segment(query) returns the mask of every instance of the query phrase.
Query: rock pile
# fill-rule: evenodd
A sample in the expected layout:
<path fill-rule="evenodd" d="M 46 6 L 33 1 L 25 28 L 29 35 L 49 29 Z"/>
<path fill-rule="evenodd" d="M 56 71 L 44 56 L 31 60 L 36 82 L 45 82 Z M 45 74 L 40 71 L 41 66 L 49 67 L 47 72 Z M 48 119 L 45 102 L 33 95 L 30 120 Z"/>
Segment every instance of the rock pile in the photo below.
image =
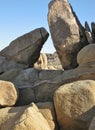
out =
<path fill-rule="evenodd" d="M 91 25 L 91 30 L 87 22 L 85 23 L 85 27 L 82 26 L 77 17 L 71 6 L 67 0 L 52 0 L 49 5 L 48 21 L 52 38 L 56 49 L 56 53 L 52 54 L 47 54 L 41 53 L 41 49 L 43 45 L 47 39 L 49 35 L 45 28 L 39 28 L 18 38 L 12 42 L 9 46 L 4 49 L 0 51 L 0 130 L 63 130 L 95 130 L 95 67 L 95 50 L 94 52 L 95 44 L 95 25 L 93 22 Z"/>

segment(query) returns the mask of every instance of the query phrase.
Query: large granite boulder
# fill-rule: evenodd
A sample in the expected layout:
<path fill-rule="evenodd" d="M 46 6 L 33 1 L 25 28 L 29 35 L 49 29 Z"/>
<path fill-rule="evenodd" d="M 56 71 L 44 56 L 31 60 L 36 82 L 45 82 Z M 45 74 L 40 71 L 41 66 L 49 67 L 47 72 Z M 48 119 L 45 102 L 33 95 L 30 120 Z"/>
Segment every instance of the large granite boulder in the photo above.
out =
<path fill-rule="evenodd" d="M 9 106 L 11 106 L 15 105 L 16 102 L 18 98 L 18 91 L 15 87 L 14 84 L 13 84 L 10 82 L 0 80 L 0 107 Z"/>
<path fill-rule="evenodd" d="M 22 36 L 11 42 L 9 46 L 4 49 L 0 52 L 0 56 L 4 56 L 5 57 L 9 60 L 12 60 L 18 63 L 23 64 L 30 66 L 34 66 L 33 65 L 39 57 L 40 53 L 40 51 L 43 45 L 47 39 L 49 34 L 48 33 L 44 28 L 39 28 L 37 29 L 36 29 Z"/>
<path fill-rule="evenodd" d="M 77 66 L 76 57 L 77 54 L 81 47 L 82 48 L 84 46 L 82 42 L 83 38 L 85 39 L 84 33 L 82 33 L 82 27 L 78 19 L 72 9 L 70 5 L 67 0 L 52 0 L 49 5 L 48 21 L 52 38 L 53 40 L 54 45 L 59 56 L 61 62 L 64 69 L 68 69 L 73 68 Z"/>
<path fill-rule="evenodd" d="M 90 44 L 86 46 L 80 50 L 77 56 L 77 61 L 80 67 L 81 66 L 88 64 L 93 64 L 95 61 L 95 44 Z"/>
<path fill-rule="evenodd" d="M 40 112 L 36 105 L 33 103 L 27 106 L 17 107 L 9 107 L 1 109 L 0 110 L 0 130 L 51 130 L 51 129 L 47 121 Z"/>
<path fill-rule="evenodd" d="M 55 93 L 54 96 L 54 101 L 56 113 L 57 115 L 57 119 L 60 126 L 60 129 L 69 130 L 88 130 L 89 126 L 90 123 L 92 119 L 95 115 L 95 81 L 91 80 L 84 80 L 82 81 L 78 81 L 62 85 Z"/>

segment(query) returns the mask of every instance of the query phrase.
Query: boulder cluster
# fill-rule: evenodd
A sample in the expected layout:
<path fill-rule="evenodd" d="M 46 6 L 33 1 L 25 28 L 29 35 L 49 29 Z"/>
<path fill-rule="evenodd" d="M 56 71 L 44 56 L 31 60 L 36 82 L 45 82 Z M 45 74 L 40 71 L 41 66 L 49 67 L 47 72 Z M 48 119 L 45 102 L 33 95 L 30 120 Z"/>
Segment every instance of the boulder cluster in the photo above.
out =
<path fill-rule="evenodd" d="M 10 43 L 9 46 L 0 51 L 0 130 L 95 130 L 95 24 L 93 21 L 91 24 L 91 30 L 87 22 L 85 22 L 85 27 L 82 26 L 80 22 L 68 0 L 53 0 L 49 3 L 48 22 L 49 26 L 51 35 L 56 51 L 54 54 L 49 54 L 41 53 L 42 48 L 49 35 L 46 29 L 42 27 L 34 30 L 18 38 Z"/>

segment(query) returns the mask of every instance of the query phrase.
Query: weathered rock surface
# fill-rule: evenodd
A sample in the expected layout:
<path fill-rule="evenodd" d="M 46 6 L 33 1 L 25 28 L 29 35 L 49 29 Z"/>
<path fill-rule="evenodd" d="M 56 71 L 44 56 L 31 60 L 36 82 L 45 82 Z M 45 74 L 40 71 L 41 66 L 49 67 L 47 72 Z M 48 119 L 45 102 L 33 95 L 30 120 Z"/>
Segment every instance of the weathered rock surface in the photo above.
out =
<path fill-rule="evenodd" d="M 0 105 L 1 107 L 6 106 L 11 106 L 15 105 L 16 102 L 18 98 L 18 92 L 14 85 L 10 82 L 0 80 Z"/>
<path fill-rule="evenodd" d="M 36 98 L 35 97 L 35 93 L 33 89 L 33 88 L 27 86 L 24 88 L 18 88 L 19 92 L 19 97 L 16 103 L 16 106 L 22 106 L 30 104 L 32 102 L 37 102 Z"/>
<path fill-rule="evenodd" d="M 77 61 L 79 65 L 82 65 L 91 63 L 95 62 L 95 44 L 90 44 L 81 49 L 77 56 Z"/>
<path fill-rule="evenodd" d="M 59 80 L 56 76 L 60 75 L 64 72 L 60 70 L 36 70 L 32 68 L 33 69 L 27 69 L 23 71 L 21 71 L 21 73 L 16 77 L 14 81 L 13 81 L 15 85 L 16 85 L 19 90 L 19 98 L 17 102 L 17 105 L 25 105 L 31 103 L 32 101 L 37 102 L 53 101 L 52 100 L 53 94 L 56 89 L 61 85 L 59 81 Z M 56 80 L 57 78 L 58 80 Z"/>
<path fill-rule="evenodd" d="M 9 71 L 13 69 L 22 69 L 27 68 L 27 66 L 22 64 L 20 64 L 10 60 L 7 60 L 5 57 L 1 56 L 0 57 L 0 74 L 5 73 L 3 72 Z"/>
<path fill-rule="evenodd" d="M 63 70 L 62 66 L 57 53 L 56 52 L 52 54 L 46 54 L 47 58 L 47 63 L 48 69 L 53 70 Z"/>
<path fill-rule="evenodd" d="M 17 68 L 19 69 L 16 68 L 14 69 L 10 69 L 4 72 L 0 75 L 0 80 L 10 81 L 14 82 L 12 81 L 19 75 L 22 70 L 23 69 Z"/>
<path fill-rule="evenodd" d="M 48 21 L 52 38 L 53 40 L 54 45 L 59 56 L 61 62 L 64 69 L 67 69 L 76 67 L 77 63 L 76 62 L 76 56 L 78 52 L 83 45 L 80 43 L 82 42 L 80 38 L 80 25 L 77 24 L 79 23 L 78 21 L 74 15 L 72 10 L 67 0 L 52 0 L 49 5 Z"/>
<path fill-rule="evenodd" d="M 43 103 L 38 103 L 36 104 L 38 107 L 40 111 L 47 121 L 51 129 L 52 130 L 58 130 L 58 127 L 56 117 L 54 106 L 52 102 L 45 102 Z"/>
<path fill-rule="evenodd" d="M 89 128 L 89 130 L 95 130 L 95 117 L 94 117 L 91 122 Z"/>
<path fill-rule="evenodd" d="M 43 45 L 47 39 L 49 34 L 48 33 L 44 28 L 39 28 L 35 30 L 33 30 L 33 31 L 22 36 L 11 42 L 9 46 L 4 49 L 0 52 L 0 56 L 2 56 L 6 57 L 6 58 L 14 61 L 18 63 L 23 64 L 30 66 L 34 66 L 33 65 L 39 57 L 40 53 L 40 51 Z"/>
<path fill-rule="evenodd" d="M 34 65 L 34 68 L 39 69 L 47 69 L 47 57 L 45 53 L 40 53 L 40 57 L 39 58 Z"/>
<path fill-rule="evenodd" d="M 9 107 L 2 109 L 0 109 L 0 130 L 51 130 L 49 126 L 47 121 L 40 112 L 35 104 L 31 103 L 33 104 L 27 105 L 29 106 L 17 107 Z"/>
<path fill-rule="evenodd" d="M 87 130 L 89 128 L 89 124 L 94 116 L 95 116 L 95 81 L 91 80 L 84 80 L 82 81 L 78 81 L 70 83 L 63 85 L 55 92 L 54 97 L 55 111 L 56 109 L 57 119 L 61 129 L 68 130 Z"/>

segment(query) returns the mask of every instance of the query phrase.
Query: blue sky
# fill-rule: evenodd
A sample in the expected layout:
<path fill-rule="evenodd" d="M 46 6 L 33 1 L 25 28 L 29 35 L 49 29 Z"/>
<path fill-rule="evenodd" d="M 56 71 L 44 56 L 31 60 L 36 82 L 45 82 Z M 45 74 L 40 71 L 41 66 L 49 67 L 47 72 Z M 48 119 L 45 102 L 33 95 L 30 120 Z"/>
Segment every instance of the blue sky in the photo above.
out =
<path fill-rule="evenodd" d="M 40 27 L 44 27 L 49 31 L 47 19 L 48 7 L 48 3 L 51 1 L 49 0 L 12 0 L 0 0 L 0 50 L 9 45 L 10 42 L 16 38 L 32 30 Z M 79 0 L 81 1 L 75 0 L 69 0 L 69 1 L 73 7 L 76 13 L 82 24 L 87 20 L 90 24 L 93 21 L 95 21 L 95 0 Z M 49 37 L 48 41 L 45 44 L 42 51 L 50 53 L 55 51 L 50 37 Z"/>

